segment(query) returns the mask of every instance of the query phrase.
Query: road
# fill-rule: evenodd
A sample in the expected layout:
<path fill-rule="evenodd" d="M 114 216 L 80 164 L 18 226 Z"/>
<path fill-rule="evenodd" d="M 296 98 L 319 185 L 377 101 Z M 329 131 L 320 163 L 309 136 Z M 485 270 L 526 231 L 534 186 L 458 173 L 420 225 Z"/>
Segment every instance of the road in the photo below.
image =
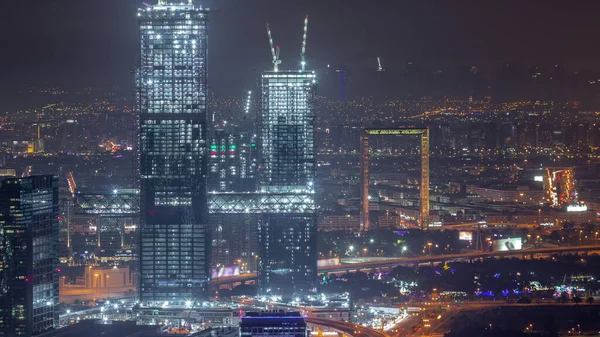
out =
<path fill-rule="evenodd" d="M 353 337 L 389 337 L 386 333 L 376 330 L 365 327 L 364 326 L 352 323 L 334 320 L 329 320 L 310 317 L 304 317 L 307 324 L 314 327 L 318 327 L 337 331 Z"/>
<path fill-rule="evenodd" d="M 338 272 L 387 267 L 393 267 L 401 265 L 412 265 L 416 264 L 454 260 L 458 260 L 473 259 L 489 257 L 502 257 L 518 255 L 543 254 L 580 252 L 587 251 L 600 251 L 600 245 L 586 245 L 588 246 L 564 247 L 557 247 L 530 249 L 526 250 L 506 251 L 474 252 L 468 253 L 454 254 L 436 255 L 394 259 L 379 261 L 373 261 L 351 264 L 346 264 L 322 267 L 317 270 L 320 272 Z"/>
<path fill-rule="evenodd" d="M 349 263 L 330 266 L 318 267 L 318 273 L 329 273 L 362 270 L 369 270 L 379 268 L 386 268 L 395 267 L 401 265 L 412 265 L 424 263 L 431 263 L 455 260 L 464 260 L 491 257 L 503 257 L 519 255 L 541 254 L 564 253 L 600 251 L 600 245 L 587 245 L 583 246 L 563 247 L 538 248 L 534 249 L 511 251 L 471 252 L 471 253 L 437 255 L 390 259 L 353 263 Z M 250 273 L 241 275 L 226 277 L 222 277 L 212 280 L 212 284 L 226 284 L 252 280 L 256 278 L 256 274 Z"/>
<path fill-rule="evenodd" d="M 59 291 L 60 302 L 71 304 L 76 300 L 87 301 L 100 298 L 122 298 L 135 296 L 135 289 L 131 287 L 105 288 L 98 288 L 68 287 L 62 286 Z"/>
<path fill-rule="evenodd" d="M 586 304 L 582 303 L 578 304 L 570 303 L 560 304 L 550 299 L 545 301 L 528 304 L 524 304 L 508 303 L 502 300 L 495 301 L 469 302 L 464 302 L 459 305 L 455 303 L 450 304 L 450 306 L 442 305 L 448 309 L 443 311 L 439 310 L 441 303 L 435 305 L 420 312 L 418 316 L 413 316 L 399 322 L 393 329 L 389 331 L 393 337 L 406 337 L 429 336 L 431 337 L 442 336 L 449 331 L 455 318 L 461 316 L 466 317 L 467 320 L 476 317 L 482 312 L 493 308 L 506 307 L 520 307 L 529 306 L 533 307 L 568 306 L 572 306 L 597 305 L 595 304 Z M 423 319 L 428 320 L 424 323 Z"/>

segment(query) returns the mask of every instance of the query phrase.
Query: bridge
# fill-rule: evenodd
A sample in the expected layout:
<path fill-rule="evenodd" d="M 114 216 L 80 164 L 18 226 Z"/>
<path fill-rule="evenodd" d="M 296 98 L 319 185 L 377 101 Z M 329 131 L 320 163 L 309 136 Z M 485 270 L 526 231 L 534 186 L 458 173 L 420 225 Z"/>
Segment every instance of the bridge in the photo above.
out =
<path fill-rule="evenodd" d="M 346 322 L 334 320 L 321 319 L 312 317 L 305 317 L 304 319 L 306 323 L 310 326 L 315 327 L 320 330 L 324 329 L 328 330 L 332 330 L 336 332 L 341 336 L 364 337 L 390 337 L 382 332 L 357 324 Z M 321 336 L 323 334 L 318 334 Z"/>
<path fill-rule="evenodd" d="M 560 247 L 552 247 L 521 250 L 505 251 L 474 252 L 468 253 L 437 255 L 402 258 L 386 258 L 379 260 L 372 260 L 363 262 L 351 263 L 343 263 L 336 265 L 319 267 L 317 272 L 324 273 L 349 272 L 363 270 L 369 270 L 383 268 L 391 268 L 402 265 L 407 265 L 412 266 L 425 263 L 436 263 L 450 261 L 466 260 L 493 257 L 526 256 L 545 254 L 552 254 L 600 251 L 600 245 L 586 245 L 584 246 Z M 249 273 L 235 276 L 223 277 L 212 280 L 212 284 L 216 285 L 227 284 L 233 284 L 253 280 L 257 277 L 255 273 Z"/>
<path fill-rule="evenodd" d="M 477 252 L 455 254 L 435 255 L 393 259 L 378 261 L 372 261 L 350 264 L 345 264 L 330 266 L 319 268 L 319 272 L 335 272 L 359 270 L 365 270 L 377 268 L 392 268 L 401 265 L 413 265 L 417 264 L 442 262 L 456 260 L 474 259 L 490 257 L 524 256 L 540 254 L 567 253 L 596 251 L 600 251 L 600 245 L 588 245 L 586 246 L 558 247 L 539 248 L 533 249 L 506 251 L 499 251 Z"/>

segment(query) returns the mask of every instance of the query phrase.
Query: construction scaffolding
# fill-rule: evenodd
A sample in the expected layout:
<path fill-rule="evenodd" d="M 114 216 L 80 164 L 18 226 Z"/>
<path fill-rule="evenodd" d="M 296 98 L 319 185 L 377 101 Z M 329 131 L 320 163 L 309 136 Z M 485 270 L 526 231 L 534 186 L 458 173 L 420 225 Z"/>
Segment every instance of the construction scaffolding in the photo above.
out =
<path fill-rule="evenodd" d="M 135 189 L 121 189 L 104 192 L 78 192 L 73 195 L 73 211 L 72 215 L 79 216 L 88 216 L 96 218 L 97 247 L 103 249 L 114 250 L 124 248 L 127 240 L 125 238 L 126 234 L 132 232 L 136 232 L 139 227 L 140 203 L 139 190 Z"/>
<path fill-rule="evenodd" d="M 295 193 L 270 193 L 260 192 L 238 193 L 216 192 L 209 194 L 208 201 L 209 213 L 214 214 L 238 214 L 242 213 L 258 214 L 301 213 L 315 213 L 315 208 L 314 193 L 301 192 Z"/>

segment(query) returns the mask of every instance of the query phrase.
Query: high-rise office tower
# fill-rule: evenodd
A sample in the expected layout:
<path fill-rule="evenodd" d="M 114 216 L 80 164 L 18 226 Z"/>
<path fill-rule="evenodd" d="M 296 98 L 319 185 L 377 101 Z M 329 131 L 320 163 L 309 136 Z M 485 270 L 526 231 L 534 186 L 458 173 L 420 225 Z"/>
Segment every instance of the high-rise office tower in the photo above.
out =
<path fill-rule="evenodd" d="M 209 245 L 207 225 L 208 213 L 206 195 L 207 147 L 206 123 L 207 119 L 207 79 L 206 72 L 208 11 L 193 5 L 191 1 L 160 0 L 158 5 L 138 10 L 141 42 L 140 68 L 137 74 L 140 137 L 139 152 L 140 189 L 141 199 L 140 264 L 139 298 L 144 302 L 171 301 L 180 302 L 204 297 L 209 283 Z"/>
<path fill-rule="evenodd" d="M 31 336 L 56 327 L 59 319 L 59 285 L 58 264 L 59 228 L 58 177 L 49 175 L 21 178 L 5 178 L 0 184 L 0 336 Z"/>
<path fill-rule="evenodd" d="M 258 280 L 261 293 L 277 293 L 286 295 L 313 291 L 316 280 L 316 229 L 314 209 L 315 147 L 315 109 L 316 75 L 311 71 L 267 71 L 262 74 L 262 96 L 260 120 L 261 161 L 260 182 L 261 191 L 265 193 L 284 194 L 297 197 L 283 208 L 269 214 L 265 214 L 259 228 L 259 268 Z M 294 203 L 307 202 L 292 209 Z"/>

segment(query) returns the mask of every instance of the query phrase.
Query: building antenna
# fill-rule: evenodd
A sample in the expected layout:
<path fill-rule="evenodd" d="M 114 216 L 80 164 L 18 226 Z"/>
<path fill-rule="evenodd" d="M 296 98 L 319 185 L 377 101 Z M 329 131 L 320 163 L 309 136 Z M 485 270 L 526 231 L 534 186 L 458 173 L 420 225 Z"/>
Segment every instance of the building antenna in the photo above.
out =
<path fill-rule="evenodd" d="M 281 64 L 281 60 L 279 60 L 279 56 L 280 50 L 279 46 L 274 46 L 274 45 L 270 28 L 268 22 L 266 22 L 267 32 L 269 40 L 270 47 L 273 61 L 272 60 L 274 71 L 277 72 L 279 67 L 279 64 Z"/>
<path fill-rule="evenodd" d="M 306 54 L 307 34 L 308 16 L 307 14 L 304 21 L 303 38 L 302 42 L 301 59 L 301 70 L 305 72 L 306 60 Z"/>

